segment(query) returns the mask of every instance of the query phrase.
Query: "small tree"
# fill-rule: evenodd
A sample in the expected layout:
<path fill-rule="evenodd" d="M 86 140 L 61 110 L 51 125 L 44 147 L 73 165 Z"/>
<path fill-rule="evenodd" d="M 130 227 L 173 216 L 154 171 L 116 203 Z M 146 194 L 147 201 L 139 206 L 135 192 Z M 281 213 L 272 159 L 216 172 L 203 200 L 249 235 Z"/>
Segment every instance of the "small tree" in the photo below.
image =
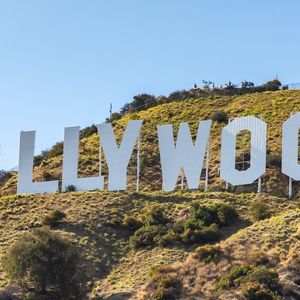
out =
<path fill-rule="evenodd" d="M 245 89 L 254 88 L 255 86 L 253 82 L 248 81 L 244 81 L 240 83 L 242 84 L 241 85 L 243 89 Z"/>
<path fill-rule="evenodd" d="M 274 79 L 274 80 L 269 81 L 265 84 L 264 85 L 267 91 L 268 90 L 272 91 L 279 90 L 282 85 L 282 84 L 278 79 Z"/>
<path fill-rule="evenodd" d="M 146 109 L 152 107 L 156 105 L 156 98 L 154 95 L 150 95 L 145 93 L 143 93 L 133 97 L 133 101 L 131 103 L 132 108 L 136 111 L 138 111 Z"/>
<path fill-rule="evenodd" d="M 97 133 L 97 127 L 94 123 L 93 125 L 87 127 L 81 130 L 80 131 L 80 139 L 86 138 L 96 133 Z"/>
<path fill-rule="evenodd" d="M 10 279 L 16 282 L 23 288 L 29 287 L 33 287 L 36 292 L 43 294 L 54 291 L 59 294 L 60 299 L 78 299 L 79 290 L 78 285 L 76 280 L 78 268 L 77 269 L 79 256 L 70 243 L 56 234 L 45 228 L 38 228 L 21 236 L 12 246 L 3 260 L 3 267 Z"/>

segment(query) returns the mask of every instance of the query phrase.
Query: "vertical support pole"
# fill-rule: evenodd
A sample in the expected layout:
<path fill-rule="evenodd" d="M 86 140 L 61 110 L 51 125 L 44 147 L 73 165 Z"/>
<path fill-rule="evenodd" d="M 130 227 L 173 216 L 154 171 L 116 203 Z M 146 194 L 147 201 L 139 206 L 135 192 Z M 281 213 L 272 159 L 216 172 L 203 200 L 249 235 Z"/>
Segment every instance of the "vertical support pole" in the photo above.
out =
<path fill-rule="evenodd" d="M 210 150 L 209 152 L 210 146 L 209 148 L 210 143 L 210 139 L 209 138 L 207 147 L 206 152 L 206 163 L 205 178 L 205 191 L 207 191 L 208 187 L 208 183 L 209 169 L 208 171 L 209 166 L 209 162 Z"/>
<path fill-rule="evenodd" d="M 261 193 L 261 177 L 259 177 L 258 182 L 258 186 L 257 193 Z"/>
<path fill-rule="evenodd" d="M 137 171 L 136 178 L 137 176 L 136 186 L 136 190 L 137 194 L 139 192 L 139 188 L 140 174 L 140 137 L 138 137 L 137 146 Z"/>
<path fill-rule="evenodd" d="M 292 187 L 292 179 L 293 178 L 289 177 L 289 187 L 288 194 L 289 198 L 291 198 L 293 194 Z"/>

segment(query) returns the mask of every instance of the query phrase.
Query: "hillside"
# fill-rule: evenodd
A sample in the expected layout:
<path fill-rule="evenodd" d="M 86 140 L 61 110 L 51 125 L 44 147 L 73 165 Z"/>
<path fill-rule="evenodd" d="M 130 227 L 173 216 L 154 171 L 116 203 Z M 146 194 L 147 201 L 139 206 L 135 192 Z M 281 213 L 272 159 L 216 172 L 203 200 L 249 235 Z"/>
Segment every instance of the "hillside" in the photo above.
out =
<path fill-rule="evenodd" d="M 142 131 L 141 176 L 141 193 L 135 193 L 134 153 L 129 170 L 129 187 L 127 192 L 110 192 L 102 191 L 58 193 L 51 195 L 15 195 L 17 174 L 1 185 L 0 212 L 0 259 L 4 255 L 15 240 L 25 232 L 43 225 L 44 217 L 55 209 L 66 213 L 66 219 L 52 230 L 71 240 L 81 253 L 82 280 L 86 294 L 82 299 L 245 299 L 244 290 L 252 288 L 268 291 L 267 283 L 253 280 L 254 275 L 258 276 L 256 268 L 267 277 L 276 272 L 278 293 L 270 298 L 246 298 L 251 299 L 299 299 L 300 291 L 299 257 L 300 249 L 300 208 L 297 183 L 294 187 L 294 199 L 287 199 L 288 178 L 280 173 L 281 133 L 282 123 L 294 112 L 300 110 L 300 91 L 285 91 L 281 90 L 233 97 L 216 97 L 168 103 L 124 117 L 114 123 L 115 132 L 119 140 L 128 119 L 145 119 Z M 226 112 L 229 118 L 250 115 L 261 116 L 268 125 L 268 169 L 262 180 L 263 193 L 256 194 L 256 185 L 233 187 L 225 192 L 225 183 L 218 177 L 221 130 L 225 123 L 213 122 L 210 141 L 211 157 L 209 165 L 209 191 L 176 191 L 172 193 L 161 193 L 161 177 L 156 129 L 158 124 L 174 124 L 175 130 L 180 122 L 190 122 L 193 136 L 197 128 L 197 121 L 210 118 L 212 114 L 221 111 Z M 97 175 L 98 170 L 98 136 L 94 134 L 81 140 L 80 149 L 79 176 Z M 202 231 L 188 226 L 193 225 L 191 217 L 195 209 L 222 207 L 225 217 L 229 210 L 228 220 L 220 221 L 218 225 L 206 224 Z M 58 154 L 42 162 L 33 169 L 35 180 L 61 178 L 62 155 Z M 213 244 L 219 248 L 217 258 L 207 262 L 200 260 L 198 246 Z M 0 266 L 0 300 L 1 289 L 19 295 L 19 288 L 10 282 Z M 241 265 L 247 272 L 228 285 L 230 271 Z M 140 246 L 135 239 L 141 231 L 148 238 L 158 226 L 160 231 Z M 237 152 L 240 157 L 245 151 L 249 137 L 245 136 L 239 140 Z M 255 219 L 251 213 L 252 207 L 261 209 L 263 217 Z M 152 223 L 155 218 L 161 220 L 162 224 Z M 102 166 L 103 175 L 107 174 L 106 165 Z M 255 261 L 262 256 L 262 263 Z M 229 209 L 234 209 L 234 215 Z"/>
<path fill-rule="evenodd" d="M 45 216 L 54 209 L 66 212 L 67 218 L 54 230 L 69 238 L 79 248 L 82 255 L 82 267 L 86 276 L 83 280 L 89 286 L 90 297 L 99 296 L 109 296 L 118 294 L 134 296 L 136 292 L 150 279 L 151 271 L 160 265 L 176 262 L 184 262 L 187 256 L 196 248 L 198 244 L 185 245 L 177 243 L 164 246 L 160 245 L 138 249 L 132 249 L 129 245 L 129 238 L 134 234 L 121 224 L 126 215 L 141 217 L 147 215 L 153 208 L 158 206 L 163 208 L 171 218 L 178 219 L 195 202 L 205 204 L 218 202 L 230 204 L 236 208 L 240 217 L 233 225 L 223 229 L 221 238 L 224 244 L 234 248 L 238 246 L 247 249 L 248 245 L 243 242 L 252 243 L 251 239 L 255 240 L 252 246 L 260 247 L 257 239 L 270 235 L 270 244 L 265 244 L 274 249 L 276 245 L 282 253 L 283 258 L 285 252 L 292 248 L 299 249 L 299 243 L 294 240 L 287 241 L 289 248 L 282 248 L 281 242 L 285 235 L 294 234 L 299 222 L 298 216 L 295 212 L 295 208 L 299 206 L 299 202 L 261 194 L 236 194 L 219 192 L 203 193 L 199 192 L 189 193 L 143 193 L 139 194 L 129 193 L 85 192 L 81 193 L 72 192 L 50 195 L 2 197 L 0 203 L 1 234 L 0 251 L 2 257 L 8 248 L 16 238 L 28 230 L 42 225 L 42 221 Z M 258 199 L 264 201 L 275 216 L 283 211 L 291 212 L 287 218 L 292 218 L 294 223 L 293 228 L 289 228 L 288 223 L 280 224 L 281 220 L 287 220 L 283 217 L 274 217 L 274 221 L 278 220 L 281 227 L 276 226 L 268 220 L 255 224 L 244 231 L 237 231 L 251 223 L 248 212 L 250 204 Z M 0 283 L 2 288 L 7 287 L 8 282 L 4 273 L 0 271 Z M 244 255 L 238 257 L 239 253 L 234 251 L 235 259 L 244 260 Z M 239 232 L 227 240 L 225 239 L 234 232 Z M 271 239 L 273 235 L 277 237 L 279 241 Z M 271 228 L 278 231 L 272 233 Z M 299 237 L 299 231 L 298 236 L 294 235 L 294 239 Z M 265 233 L 260 236 L 259 232 Z M 191 264 L 194 268 L 196 264 Z"/>

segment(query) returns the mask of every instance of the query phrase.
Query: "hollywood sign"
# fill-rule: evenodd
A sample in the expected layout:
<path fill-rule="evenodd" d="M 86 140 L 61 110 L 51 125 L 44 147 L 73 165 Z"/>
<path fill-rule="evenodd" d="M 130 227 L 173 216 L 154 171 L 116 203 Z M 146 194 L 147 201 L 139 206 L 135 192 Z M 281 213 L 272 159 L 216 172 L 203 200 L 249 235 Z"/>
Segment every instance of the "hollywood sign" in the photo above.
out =
<path fill-rule="evenodd" d="M 244 185 L 253 183 L 265 173 L 266 167 L 267 125 L 264 121 L 253 116 L 235 118 L 225 126 L 222 131 L 220 177 L 232 185 Z M 180 123 L 176 141 L 174 142 L 173 125 L 161 125 L 157 126 L 162 173 L 162 191 L 171 191 L 175 189 L 179 174 L 183 170 L 186 180 L 188 189 L 198 189 L 205 156 L 208 150 L 211 125 L 211 120 L 200 121 L 195 141 L 192 139 L 188 123 Z M 126 190 L 127 184 L 127 172 L 129 161 L 139 138 L 143 120 L 129 121 L 119 146 L 117 143 L 110 123 L 97 125 L 98 132 L 101 143 L 99 151 L 103 149 L 108 168 L 108 191 L 115 191 Z M 104 177 L 100 175 L 95 177 L 78 178 L 79 127 L 66 127 L 64 135 L 62 191 L 66 190 L 68 186 L 75 186 L 77 191 L 87 190 L 104 189 Z M 59 190 L 59 181 L 32 182 L 35 138 L 35 131 L 22 131 L 20 135 L 19 173 L 17 193 L 22 194 L 53 193 Z M 298 134 L 300 127 L 300 111 L 284 122 L 282 136 L 282 172 L 295 181 L 300 180 L 300 166 L 298 160 Z M 236 170 L 236 144 L 237 134 L 244 130 L 249 131 L 251 135 L 250 166 L 247 170 Z M 139 170 L 139 151 L 138 151 L 137 166 Z"/>

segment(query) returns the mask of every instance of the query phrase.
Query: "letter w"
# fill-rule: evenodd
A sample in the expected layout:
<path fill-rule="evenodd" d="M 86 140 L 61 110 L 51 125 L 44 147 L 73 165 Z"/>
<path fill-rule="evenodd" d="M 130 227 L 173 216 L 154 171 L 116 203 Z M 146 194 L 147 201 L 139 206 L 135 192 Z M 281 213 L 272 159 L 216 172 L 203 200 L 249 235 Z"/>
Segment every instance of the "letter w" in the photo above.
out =
<path fill-rule="evenodd" d="M 199 185 L 204 157 L 208 142 L 211 125 L 211 120 L 201 121 L 199 123 L 195 144 L 193 142 L 188 123 L 181 123 L 179 129 L 176 145 L 175 146 L 172 125 L 163 125 L 157 126 L 162 170 L 163 184 L 163 191 L 173 191 L 176 185 L 179 173 L 181 169 L 184 171 L 189 189 L 197 189 Z"/>

